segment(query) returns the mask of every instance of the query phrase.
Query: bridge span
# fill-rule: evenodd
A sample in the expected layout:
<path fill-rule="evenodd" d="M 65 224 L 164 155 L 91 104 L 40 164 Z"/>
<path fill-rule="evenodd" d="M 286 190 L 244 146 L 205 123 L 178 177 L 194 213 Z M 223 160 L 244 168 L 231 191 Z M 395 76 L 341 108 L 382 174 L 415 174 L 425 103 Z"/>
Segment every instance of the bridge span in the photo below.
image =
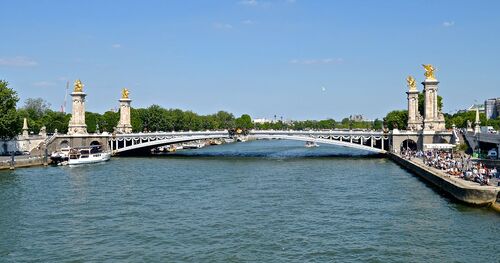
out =
<path fill-rule="evenodd" d="M 172 144 L 201 140 L 220 139 L 243 139 L 247 140 L 270 139 L 277 139 L 301 141 L 310 141 L 318 143 L 334 145 L 367 151 L 375 153 L 398 152 L 401 148 L 408 147 L 414 149 L 425 149 L 425 145 L 436 143 L 452 143 L 456 141 L 451 131 L 436 132 L 414 131 L 400 131 L 394 130 L 387 133 L 380 131 L 327 130 L 316 131 L 286 130 L 250 130 L 241 135 L 227 130 L 217 131 L 157 132 L 152 133 L 80 134 L 76 135 L 56 134 L 46 140 L 43 146 L 50 152 L 57 151 L 64 147 L 77 147 L 100 144 L 104 150 L 109 150 L 115 155 L 141 155 L 149 153 L 151 149 Z"/>
<path fill-rule="evenodd" d="M 146 152 L 154 148 L 171 144 L 200 140 L 219 139 L 236 139 L 241 138 L 247 140 L 270 139 L 278 139 L 302 141 L 307 141 L 353 148 L 378 153 L 385 153 L 389 143 L 389 137 L 385 134 L 381 132 L 365 131 L 343 131 L 339 130 L 321 131 L 303 131 L 289 130 L 283 131 L 279 130 L 251 130 L 244 134 L 235 134 L 225 130 L 223 131 L 212 131 L 178 132 L 144 133 L 119 134 L 111 135 L 108 139 L 108 146 L 112 153 L 116 155 L 138 152 Z"/>

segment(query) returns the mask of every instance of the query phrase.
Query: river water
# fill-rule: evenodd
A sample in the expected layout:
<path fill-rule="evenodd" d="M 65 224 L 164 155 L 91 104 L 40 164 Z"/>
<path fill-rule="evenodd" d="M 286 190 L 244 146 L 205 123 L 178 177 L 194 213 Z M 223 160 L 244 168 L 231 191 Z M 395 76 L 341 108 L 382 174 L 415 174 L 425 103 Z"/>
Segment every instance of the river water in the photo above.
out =
<path fill-rule="evenodd" d="M 103 164 L 74 167 L 27 168 L 0 172 L 0 262 L 107 262 L 111 261 L 134 262 L 499 262 L 500 217 L 489 209 L 469 208 L 451 200 L 387 159 L 366 156 L 363 152 L 323 145 L 319 148 L 307 149 L 300 142 L 270 141 L 256 141 L 180 152 L 174 155 L 143 158 L 115 158 Z"/>

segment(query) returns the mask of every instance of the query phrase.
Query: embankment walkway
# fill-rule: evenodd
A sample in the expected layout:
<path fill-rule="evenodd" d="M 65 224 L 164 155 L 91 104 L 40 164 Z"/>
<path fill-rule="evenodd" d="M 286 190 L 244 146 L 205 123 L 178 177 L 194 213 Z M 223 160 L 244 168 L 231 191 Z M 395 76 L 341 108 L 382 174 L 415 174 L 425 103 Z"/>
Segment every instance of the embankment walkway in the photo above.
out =
<path fill-rule="evenodd" d="M 388 157 L 400 165 L 444 191 L 456 199 L 467 204 L 475 206 L 491 206 L 498 211 L 499 205 L 496 200 L 499 198 L 500 187 L 496 186 L 482 186 L 477 183 L 465 180 L 449 175 L 442 171 L 425 165 L 421 159 L 415 158 L 410 160 L 404 159 L 399 156 L 392 153 L 388 153 Z"/>

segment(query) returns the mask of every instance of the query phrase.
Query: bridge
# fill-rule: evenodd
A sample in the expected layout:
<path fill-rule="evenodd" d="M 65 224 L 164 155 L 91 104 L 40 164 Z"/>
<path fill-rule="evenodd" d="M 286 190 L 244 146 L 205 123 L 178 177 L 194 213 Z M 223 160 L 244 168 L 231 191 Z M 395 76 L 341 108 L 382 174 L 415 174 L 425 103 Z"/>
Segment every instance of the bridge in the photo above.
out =
<path fill-rule="evenodd" d="M 65 146 L 77 147 L 101 144 L 105 150 L 109 150 L 115 155 L 139 154 L 150 153 L 151 149 L 172 144 L 201 140 L 220 139 L 233 139 L 244 138 L 248 140 L 267 139 L 278 139 L 315 142 L 346 147 L 378 153 L 384 153 L 388 151 L 397 152 L 404 148 L 424 150 L 430 148 L 447 147 L 458 142 L 456 132 L 446 129 L 444 116 L 438 106 L 437 99 L 438 82 L 433 74 L 433 66 L 424 64 L 426 79 L 422 82 L 425 98 L 423 117 L 418 108 L 418 100 L 419 92 L 416 86 L 416 80 L 411 76 L 407 77 L 408 87 L 407 95 L 408 105 L 408 120 L 406 130 L 394 129 L 387 133 L 380 131 L 332 130 L 312 130 L 308 131 L 294 130 L 250 130 L 242 134 L 235 134 L 227 130 L 215 131 L 133 133 L 131 122 L 131 100 L 127 89 L 122 89 L 122 97 L 118 100 L 120 104 L 120 119 L 113 133 L 93 134 L 88 134 L 85 119 L 85 98 L 87 94 L 83 92 L 83 85 L 79 80 L 75 82 L 74 90 L 71 94 L 73 103 L 72 112 L 67 134 L 57 134 L 49 138 L 38 148 L 50 151 L 55 151 Z"/>
<path fill-rule="evenodd" d="M 500 134 L 486 133 L 469 131 L 465 131 L 463 134 L 469 145 L 474 151 L 481 149 L 485 151 L 491 150 L 492 149 L 496 149 L 498 154 L 500 151 Z"/>
<path fill-rule="evenodd" d="M 348 131 L 338 130 L 316 131 L 280 130 L 250 130 L 244 135 L 234 134 L 226 130 L 222 131 L 207 131 L 185 132 L 138 133 L 122 134 L 109 135 L 107 145 L 114 155 L 122 154 L 145 153 L 149 152 L 152 148 L 178 143 L 201 140 L 220 139 L 230 139 L 245 138 L 246 140 L 277 139 L 303 141 L 309 141 L 319 143 L 341 146 L 377 153 L 385 153 L 389 143 L 389 139 L 388 135 L 382 132 L 370 131 Z"/>

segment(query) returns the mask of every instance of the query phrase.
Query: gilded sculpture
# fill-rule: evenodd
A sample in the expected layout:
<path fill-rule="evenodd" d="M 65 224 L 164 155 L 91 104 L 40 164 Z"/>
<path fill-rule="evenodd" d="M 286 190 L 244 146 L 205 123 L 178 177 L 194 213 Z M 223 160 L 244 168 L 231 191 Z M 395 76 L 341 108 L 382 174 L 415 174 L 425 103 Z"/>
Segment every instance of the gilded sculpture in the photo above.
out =
<path fill-rule="evenodd" d="M 424 74 L 427 80 L 436 80 L 434 74 L 435 68 L 430 64 L 422 64 L 426 72 Z"/>
<path fill-rule="evenodd" d="M 83 92 L 83 88 L 84 86 L 80 80 L 79 79 L 75 81 L 74 86 L 74 92 Z"/>
<path fill-rule="evenodd" d="M 122 88 L 122 99 L 128 99 L 129 97 L 129 93 L 128 89 L 124 88 L 123 90 Z"/>
<path fill-rule="evenodd" d="M 414 90 L 418 89 L 416 87 L 416 82 L 415 78 L 410 75 L 410 76 L 407 77 L 407 83 L 410 90 Z"/>

